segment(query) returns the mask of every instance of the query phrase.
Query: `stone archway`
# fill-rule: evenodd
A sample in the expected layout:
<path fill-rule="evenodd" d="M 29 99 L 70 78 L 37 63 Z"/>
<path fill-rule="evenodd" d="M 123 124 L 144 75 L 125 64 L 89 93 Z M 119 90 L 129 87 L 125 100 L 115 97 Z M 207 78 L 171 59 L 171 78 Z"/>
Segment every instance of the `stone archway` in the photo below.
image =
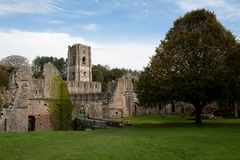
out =
<path fill-rule="evenodd" d="M 134 105 L 134 110 L 133 115 L 136 116 L 138 111 L 138 107 L 136 103 Z"/>
<path fill-rule="evenodd" d="M 35 117 L 31 115 L 29 116 L 28 117 L 28 131 L 34 131 L 35 129 Z"/>

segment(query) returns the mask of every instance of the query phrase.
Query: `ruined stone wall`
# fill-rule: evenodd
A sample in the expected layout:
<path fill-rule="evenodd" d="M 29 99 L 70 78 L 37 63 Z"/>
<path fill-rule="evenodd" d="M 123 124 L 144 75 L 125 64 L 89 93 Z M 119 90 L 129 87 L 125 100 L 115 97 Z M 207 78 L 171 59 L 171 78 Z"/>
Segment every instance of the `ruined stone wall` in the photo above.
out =
<path fill-rule="evenodd" d="M 74 105 L 75 106 L 72 114 L 73 118 L 79 118 L 79 115 L 82 113 L 87 113 L 90 115 L 88 116 L 99 118 L 104 118 L 106 114 L 104 111 L 109 100 L 109 93 L 105 93 L 101 92 L 103 93 L 97 93 L 79 94 L 71 94 L 70 96 L 72 101 Z"/>
<path fill-rule="evenodd" d="M 125 93 L 125 87 L 124 80 L 126 79 L 118 79 L 116 88 L 115 89 L 113 93 L 113 95 L 108 105 L 109 118 L 116 118 L 123 117 L 123 113 L 126 109 L 125 110 L 126 106 L 126 100 L 123 94 Z"/>
<path fill-rule="evenodd" d="M 180 102 L 175 102 L 174 107 L 172 104 L 168 104 L 164 106 L 161 110 L 161 113 L 164 114 L 177 114 L 192 115 L 192 114 L 194 110 L 194 109 L 193 105 L 189 104 L 190 103 Z"/>
<path fill-rule="evenodd" d="M 48 108 L 47 98 L 51 97 L 50 96 L 49 86 L 55 76 L 59 75 L 58 70 L 50 63 L 44 64 L 44 71 L 43 76 L 37 79 L 33 78 L 31 70 L 27 67 L 13 70 L 10 75 L 9 84 L 9 90 L 5 91 L 3 96 L 5 105 L 1 112 L 0 121 L 0 131 L 27 131 L 29 126 L 29 117 L 34 117 L 34 130 L 51 130 Z"/>
<path fill-rule="evenodd" d="M 35 119 L 35 130 L 39 131 L 42 130 L 51 130 L 50 120 L 48 108 L 48 103 L 44 100 L 38 99 L 40 100 L 34 99 L 30 101 L 28 109 L 28 116 L 33 116 Z"/>
<path fill-rule="evenodd" d="M 44 92 L 45 82 L 44 77 L 44 76 L 37 79 L 33 77 L 32 79 L 31 92 L 32 93 L 30 98 L 33 99 L 44 98 Z"/>
<path fill-rule="evenodd" d="M 49 63 L 44 64 L 44 73 L 43 71 L 44 79 L 44 98 L 50 98 L 50 88 L 49 90 L 50 85 L 52 82 L 54 77 L 59 75 L 59 73 L 57 69 L 49 62 Z"/>
<path fill-rule="evenodd" d="M 127 75 L 120 78 L 117 80 L 117 84 L 110 101 L 108 105 L 109 118 L 115 118 L 132 116 L 132 115 L 136 114 L 134 106 L 135 107 L 134 102 L 135 104 L 136 97 L 133 91 L 133 79 L 136 78 L 131 76 L 131 75 Z"/>
<path fill-rule="evenodd" d="M 17 108 L 19 109 L 13 108 L 15 109 L 3 109 L 2 111 L 2 115 L 0 123 L 0 131 L 27 131 L 28 129 L 28 120 L 27 109 L 23 109 Z"/>
<path fill-rule="evenodd" d="M 153 114 L 159 113 L 159 109 L 147 109 L 143 107 L 137 105 L 137 100 L 136 95 L 133 91 L 133 80 L 135 77 L 128 75 L 118 79 L 117 82 L 111 82 L 109 86 L 110 86 L 107 93 L 92 91 L 88 93 L 87 88 L 81 88 L 79 93 L 70 91 L 71 99 L 75 106 L 73 113 L 74 118 L 78 118 L 80 113 L 88 113 L 90 116 L 98 118 L 116 118 L 133 116 L 138 115 L 144 115 L 152 113 Z M 79 84 L 91 84 L 88 82 L 79 82 Z M 78 81 L 73 84 L 78 85 Z M 71 81 L 67 83 L 71 85 Z M 72 87 L 67 87 L 70 88 Z"/>
<path fill-rule="evenodd" d="M 68 82 L 68 88 L 69 94 L 76 94 L 91 93 L 100 93 L 101 91 L 101 83 L 99 82 L 84 82 L 78 81 L 80 82 L 75 81 L 72 81 Z"/>
<path fill-rule="evenodd" d="M 31 75 L 32 73 L 30 69 L 30 68 L 25 67 L 27 68 L 21 68 L 17 70 L 13 70 L 11 74 L 10 75 L 9 91 L 8 91 L 6 96 L 9 98 L 9 106 L 11 106 L 11 108 L 27 108 L 28 104 L 28 100 L 31 94 L 30 87 L 31 89 Z"/>

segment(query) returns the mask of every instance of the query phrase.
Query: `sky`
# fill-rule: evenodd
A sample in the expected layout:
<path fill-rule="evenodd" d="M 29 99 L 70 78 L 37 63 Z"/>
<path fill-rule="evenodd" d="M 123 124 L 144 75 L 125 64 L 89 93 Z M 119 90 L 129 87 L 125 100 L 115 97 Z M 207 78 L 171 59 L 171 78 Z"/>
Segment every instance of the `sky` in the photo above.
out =
<path fill-rule="evenodd" d="M 69 45 L 80 43 L 91 46 L 92 52 L 92 64 L 98 64 L 107 65 L 111 67 L 125 68 L 141 70 L 148 65 L 151 56 L 155 54 L 155 49 L 168 31 L 172 27 L 175 20 L 187 12 L 197 9 L 204 8 L 209 10 L 215 13 L 219 21 L 237 37 L 240 37 L 240 0 L 0 0 L 0 59 L 12 55 L 20 55 L 32 60 L 37 56 L 50 56 L 67 58 L 67 50 Z"/>

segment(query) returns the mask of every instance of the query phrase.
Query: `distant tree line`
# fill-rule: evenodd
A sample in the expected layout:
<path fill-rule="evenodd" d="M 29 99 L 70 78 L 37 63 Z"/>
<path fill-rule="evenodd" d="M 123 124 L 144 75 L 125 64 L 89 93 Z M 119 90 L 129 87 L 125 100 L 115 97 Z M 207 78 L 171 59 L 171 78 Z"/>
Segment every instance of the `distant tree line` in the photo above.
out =
<path fill-rule="evenodd" d="M 93 65 L 92 70 L 92 77 L 93 81 L 101 82 L 102 87 L 102 91 L 106 91 L 108 82 L 114 81 L 118 78 L 119 78 L 128 73 L 135 75 L 139 74 L 138 73 L 138 71 L 129 69 L 121 68 L 114 68 L 110 69 L 110 67 L 106 65 L 105 66 L 103 65 L 97 64 L 99 65 Z M 58 69 L 63 80 L 66 80 L 67 78 L 67 59 L 54 57 L 50 57 L 42 56 L 43 57 L 38 56 L 33 60 L 32 65 L 32 69 L 35 77 L 36 77 L 40 76 L 43 72 L 43 68 L 44 64 L 50 62 Z"/>
<path fill-rule="evenodd" d="M 51 57 L 45 56 L 38 56 L 33 60 L 32 65 L 32 70 L 34 74 L 35 77 L 39 77 L 43 72 L 45 62 L 46 63 L 51 62 L 58 70 L 63 80 L 66 80 L 67 78 L 67 59 L 54 57 L 50 56 Z"/>
<path fill-rule="evenodd" d="M 106 91 L 107 90 L 107 86 L 108 82 L 114 81 L 118 79 L 116 78 L 121 78 L 123 76 L 127 74 L 138 75 L 139 72 L 136 70 L 127 69 L 123 68 L 112 68 L 111 70 L 109 66 L 104 66 L 99 64 L 97 65 L 93 65 L 92 71 L 93 81 L 101 82 L 102 87 L 102 91 Z"/>
<path fill-rule="evenodd" d="M 114 81 L 118 78 L 119 78 L 128 73 L 133 75 L 137 75 L 140 73 L 136 70 L 134 70 L 123 68 L 114 68 L 110 69 L 110 67 L 106 65 L 102 65 L 98 64 L 97 65 L 93 65 L 92 70 L 92 77 L 93 81 L 101 82 L 102 87 L 102 91 L 106 91 L 108 82 Z M 38 78 L 38 77 L 42 75 L 45 63 L 51 62 L 58 70 L 62 79 L 67 81 L 67 59 L 54 57 L 50 56 L 37 56 L 32 62 L 31 66 L 34 77 Z M 8 87 L 9 71 L 11 68 L 18 68 L 25 67 L 25 66 L 29 67 L 29 61 L 24 57 L 16 55 L 11 55 L 1 60 L 0 63 L 1 68 L 0 69 L 0 87 L 4 87 L 6 88 Z"/>

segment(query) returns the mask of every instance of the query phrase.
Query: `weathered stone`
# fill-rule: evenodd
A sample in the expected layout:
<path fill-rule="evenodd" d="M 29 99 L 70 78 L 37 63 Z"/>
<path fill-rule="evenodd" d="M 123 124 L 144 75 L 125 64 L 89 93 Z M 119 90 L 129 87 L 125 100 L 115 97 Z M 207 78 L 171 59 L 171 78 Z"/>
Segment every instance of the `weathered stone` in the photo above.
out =
<path fill-rule="evenodd" d="M 51 130 L 51 126 L 49 118 L 48 106 L 49 90 L 49 85 L 52 81 L 55 76 L 59 75 L 58 70 L 50 63 L 44 64 L 44 72 L 42 77 L 41 75 L 38 79 L 34 78 L 30 68 L 26 68 L 15 69 L 11 72 L 9 82 L 9 90 L 5 91 L 4 95 L 0 97 L 4 99 L 5 107 L 0 112 L 0 131 L 16 131 L 39 130 Z"/>
<path fill-rule="evenodd" d="M 149 109 L 144 108 L 138 105 L 136 96 L 133 90 L 133 83 L 136 78 L 130 75 L 123 76 L 123 77 L 118 79 L 117 82 L 110 82 L 107 93 L 101 92 L 101 82 L 92 82 L 91 53 L 91 47 L 80 44 L 76 44 L 69 48 L 68 53 L 68 88 L 72 101 L 75 105 L 73 113 L 73 118 L 78 118 L 81 113 L 88 113 L 90 117 L 101 118 L 113 118 L 126 117 L 136 115 L 140 115 L 147 114 Z M 150 113 L 159 113 L 159 109 L 150 109 L 152 112 Z"/>

